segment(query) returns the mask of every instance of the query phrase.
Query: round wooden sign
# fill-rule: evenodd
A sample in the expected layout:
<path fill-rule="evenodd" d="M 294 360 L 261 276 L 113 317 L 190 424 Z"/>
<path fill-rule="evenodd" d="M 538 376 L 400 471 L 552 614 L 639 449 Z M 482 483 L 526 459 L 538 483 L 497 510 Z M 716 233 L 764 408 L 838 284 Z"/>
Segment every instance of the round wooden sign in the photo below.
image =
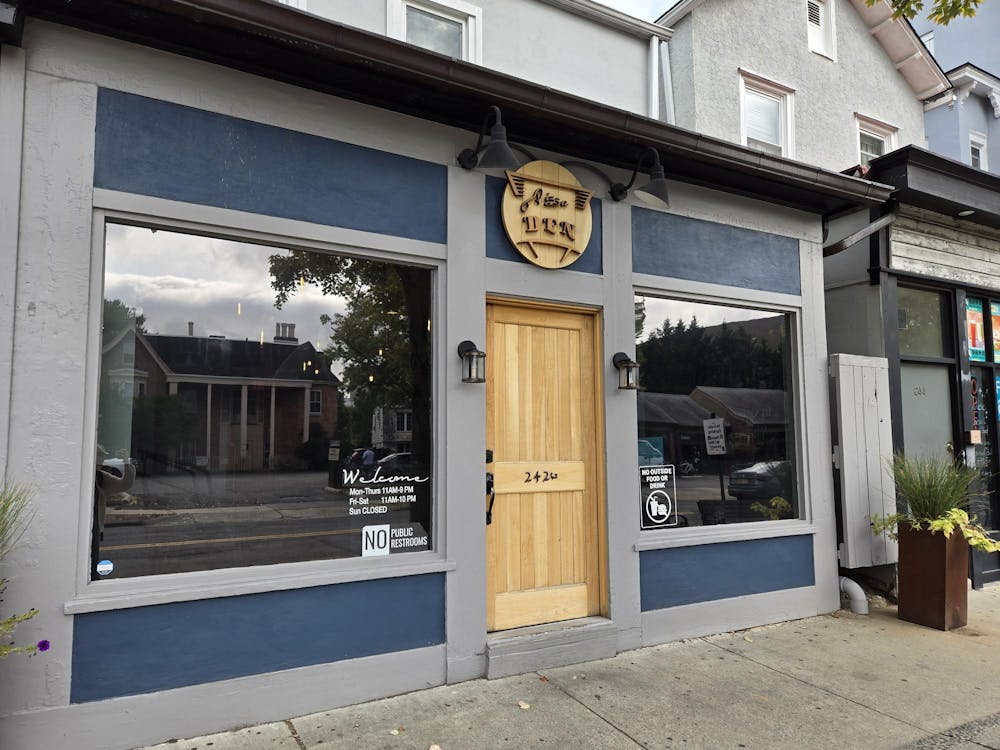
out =
<path fill-rule="evenodd" d="M 544 268 L 554 269 L 569 266 L 583 254 L 590 239 L 592 228 L 590 201 L 593 192 L 584 188 L 569 170 L 553 162 L 540 160 L 527 163 L 516 171 L 506 171 L 508 182 L 502 198 L 502 218 L 507 236 L 521 255 L 531 263 Z"/>

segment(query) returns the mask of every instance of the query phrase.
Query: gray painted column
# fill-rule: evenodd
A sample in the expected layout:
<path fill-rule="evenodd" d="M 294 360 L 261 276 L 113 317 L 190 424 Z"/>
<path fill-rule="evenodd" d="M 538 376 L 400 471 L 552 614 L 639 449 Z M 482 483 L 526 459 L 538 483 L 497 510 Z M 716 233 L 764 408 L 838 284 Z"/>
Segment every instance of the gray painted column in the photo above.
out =
<path fill-rule="evenodd" d="M 637 391 L 619 391 L 617 373 L 611 364 L 611 356 L 621 350 L 635 359 L 634 287 L 632 281 L 632 257 L 631 206 L 627 203 L 616 204 L 606 199 L 603 204 L 605 294 L 606 300 L 604 338 L 604 381 L 607 471 L 607 530 L 610 615 L 619 633 L 619 651 L 641 646 L 641 617 L 639 591 L 639 556 L 633 547 L 640 537 L 638 504 L 640 491 L 638 480 L 636 452 Z"/>
<path fill-rule="evenodd" d="M 483 173 L 449 168 L 448 197 L 448 262 L 439 285 L 446 297 L 446 319 L 439 345 L 440 380 L 445 385 L 443 434 L 438 434 L 435 444 L 443 447 L 447 470 L 438 496 L 438 538 L 449 560 L 456 563 L 456 570 L 447 574 L 446 597 L 447 680 L 452 683 L 485 675 L 486 606 L 485 491 L 486 385 L 461 383 L 457 344 L 466 338 L 485 348 L 485 233 L 483 227 L 485 204 L 485 183 Z"/>
<path fill-rule="evenodd" d="M 21 187 L 21 167 L 25 74 L 25 54 L 23 49 L 0 44 L 0 121 L 0 266 L 8 271 L 0 276 L 0 341 L 7 341 L 0 346 L 0 481 L 6 481 L 11 389 L 11 371 L 13 362 L 15 298 L 18 252 L 19 206 Z"/>
<path fill-rule="evenodd" d="M 39 604 L 40 614 L 17 627 L 17 640 L 28 643 L 45 637 L 54 644 L 41 666 L 38 659 L 9 659 L 4 662 L 0 690 L 0 704 L 6 714 L 69 704 L 73 622 L 56 603 L 70 600 L 89 579 L 87 567 L 94 473 L 94 450 L 100 356 L 88 357 L 88 347 L 99 353 L 100 294 L 91 296 L 91 277 L 100 273 L 100 258 L 92 253 L 92 186 L 94 139 L 79 134 L 95 132 L 96 86 L 28 71 L 24 77 L 23 171 L 21 177 L 16 306 L 13 311 L 13 363 L 9 370 L 9 436 L 6 473 L 9 478 L 35 481 L 34 514 L 20 545 L 6 562 L 13 574 L 4 597 L 4 612 L 22 612 Z M 22 51 L 3 48 L 3 67 L 16 67 Z M 11 311 L 3 306 L 2 325 L 9 325 Z M 15 118 L 5 109 L 0 129 Z M 0 172 L 7 174 L 6 158 L 0 159 Z M 9 182 L 0 179 L 0 190 L 9 190 Z M 58 366 L 54 366 L 51 352 L 59 352 Z M 0 402 L 7 404 L 7 392 L 2 392 Z"/>

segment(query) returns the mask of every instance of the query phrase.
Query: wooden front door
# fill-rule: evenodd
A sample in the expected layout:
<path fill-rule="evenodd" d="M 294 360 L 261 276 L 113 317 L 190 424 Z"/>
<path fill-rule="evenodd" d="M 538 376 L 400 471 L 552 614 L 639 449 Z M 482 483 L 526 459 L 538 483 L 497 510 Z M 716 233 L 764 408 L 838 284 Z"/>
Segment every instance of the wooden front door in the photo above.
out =
<path fill-rule="evenodd" d="M 494 474 L 495 500 L 491 522 L 487 527 L 487 626 L 492 631 L 606 613 L 604 534 L 602 393 L 599 372 L 600 318 L 592 311 L 495 301 L 487 306 L 487 447 L 493 450 L 494 462 L 486 467 Z"/>

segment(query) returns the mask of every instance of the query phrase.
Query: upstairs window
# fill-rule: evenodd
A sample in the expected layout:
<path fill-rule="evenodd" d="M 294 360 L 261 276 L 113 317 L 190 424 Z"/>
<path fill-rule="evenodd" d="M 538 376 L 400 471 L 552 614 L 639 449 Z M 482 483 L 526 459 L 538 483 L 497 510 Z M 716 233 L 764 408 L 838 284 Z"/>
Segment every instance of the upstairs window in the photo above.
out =
<path fill-rule="evenodd" d="M 751 148 L 778 156 L 790 157 L 792 153 L 792 89 L 742 71 L 741 76 L 741 139 L 743 144 Z"/>
<path fill-rule="evenodd" d="M 987 136 L 983 133 L 974 131 L 970 131 L 969 138 L 969 145 L 970 165 L 975 168 L 983 170 L 988 170 L 987 155 Z"/>
<path fill-rule="evenodd" d="M 396 432 L 408 432 L 412 431 L 412 411 L 401 410 L 396 412 Z"/>
<path fill-rule="evenodd" d="M 808 45 L 810 51 L 832 59 L 835 57 L 835 40 L 833 14 L 833 0 L 807 0 L 807 15 Z"/>
<path fill-rule="evenodd" d="M 318 388 L 313 388 L 310 392 L 310 414 L 315 415 L 322 414 L 322 391 Z"/>
<path fill-rule="evenodd" d="M 867 166 L 875 159 L 894 149 L 897 129 L 886 123 L 856 114 L 858 126 L 859 158 L 859 164 Z"/>
<path fill-rule="evenodd" d="M 387 32 L 389 36 L 450 57 L 476 63 L 481 62 L 481 24 L 482 12 L 480 8 L 459 0 L 387 0 Z"/>

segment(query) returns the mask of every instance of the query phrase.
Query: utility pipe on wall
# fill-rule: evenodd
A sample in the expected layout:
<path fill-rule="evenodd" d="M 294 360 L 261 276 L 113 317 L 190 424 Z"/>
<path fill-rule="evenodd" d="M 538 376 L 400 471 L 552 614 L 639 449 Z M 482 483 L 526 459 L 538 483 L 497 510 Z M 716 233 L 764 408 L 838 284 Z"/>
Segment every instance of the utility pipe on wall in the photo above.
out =
<path fill-rule="evenodd" d="M 840 591 L 848 595 L 850 608 L 853 613 L 867 615 L 869 611 L 867 598 L 861 586 L 856 582 L 844 576 L 839 576 L 839 583 Z"/>
<path fill-rule="evenodd" d="M 660 102 L 659 93 L 660 89 L 659 76 L 660 69 L 659 52 L 659 37 L 651 35 L 649 45 L 648 88 L 648 117 L 655 119 L 660 120 Z"/>

